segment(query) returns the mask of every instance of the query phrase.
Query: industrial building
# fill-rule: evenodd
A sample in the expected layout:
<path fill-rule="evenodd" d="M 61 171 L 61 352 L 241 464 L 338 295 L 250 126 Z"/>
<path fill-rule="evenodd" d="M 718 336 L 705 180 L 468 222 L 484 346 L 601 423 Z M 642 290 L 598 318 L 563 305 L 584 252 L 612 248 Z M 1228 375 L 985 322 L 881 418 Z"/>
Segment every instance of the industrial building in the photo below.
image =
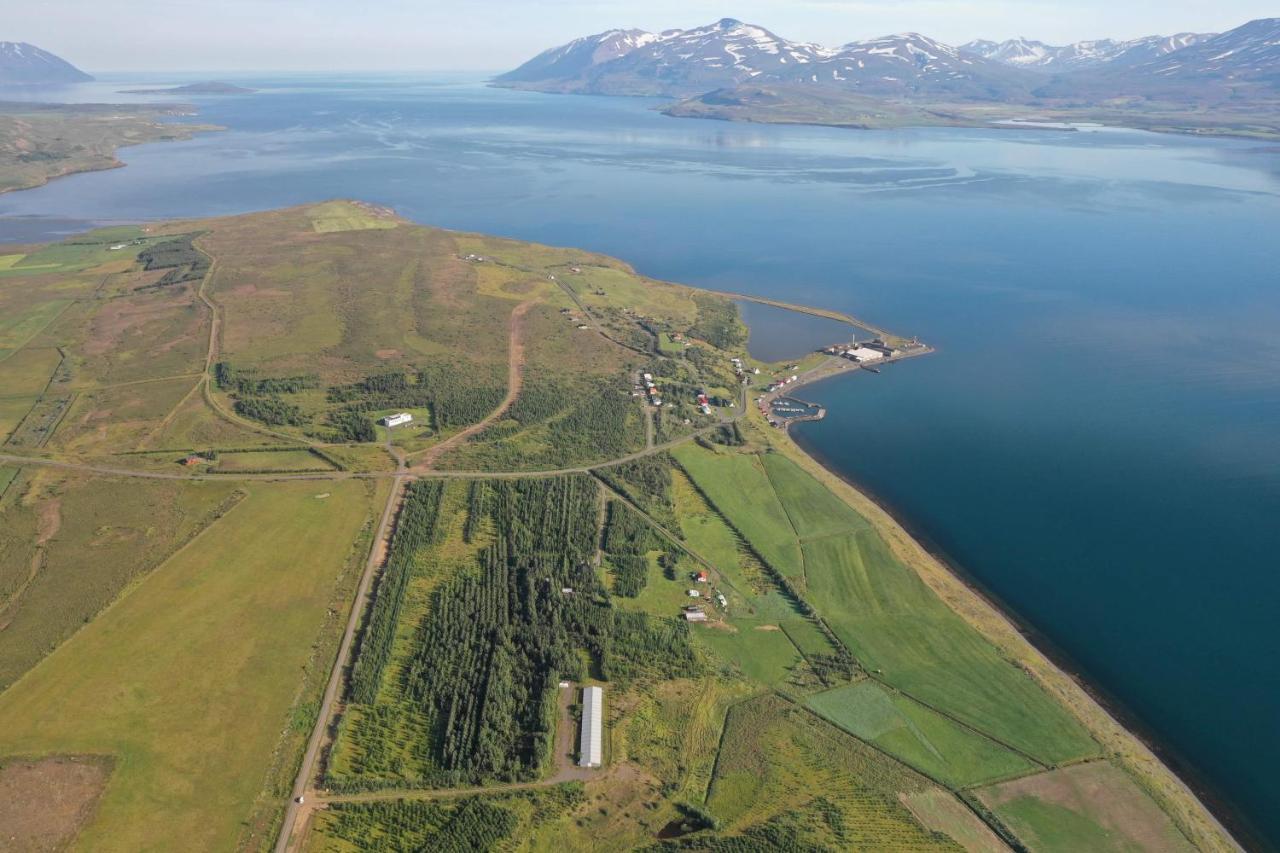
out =
<path fill-rule="evenodd" d="M 391 428 L 407 424 L 413 421 L 413 416 L 409 413 L 404 412 L 390 415 L 381 419 L 382 424 L 387 427 Z"/>
<path fill-rule="evenodd" d="M 849 352 L 849 356 L 855 361 L 862 363 L 878 360 L 884 358 L 885 354 L 881 351 L 864 346 L 861 346 Z"/>
<path fill-rule="evenodd" d="M 588 686 L 583 689 L 583 703 L 579 766 L 598 769 L 603 764 L 602 739 L 603 715 L 603 689 L 598 686 Z"/>

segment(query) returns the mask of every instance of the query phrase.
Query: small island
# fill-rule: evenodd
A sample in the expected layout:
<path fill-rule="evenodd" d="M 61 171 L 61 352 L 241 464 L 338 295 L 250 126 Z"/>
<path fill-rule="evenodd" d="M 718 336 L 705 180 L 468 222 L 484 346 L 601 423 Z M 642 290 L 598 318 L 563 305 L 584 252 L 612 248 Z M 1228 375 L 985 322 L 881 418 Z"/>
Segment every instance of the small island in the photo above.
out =
<path fill-rule="evenodd" d="M 119 94 L 172 94 L 195 95 L 239 95 L 256 93 L 256 89 L 242 87 L 220 81 L 204 81 L 195 83 L 169 87 L 163 87 L 120 90 Z"/>

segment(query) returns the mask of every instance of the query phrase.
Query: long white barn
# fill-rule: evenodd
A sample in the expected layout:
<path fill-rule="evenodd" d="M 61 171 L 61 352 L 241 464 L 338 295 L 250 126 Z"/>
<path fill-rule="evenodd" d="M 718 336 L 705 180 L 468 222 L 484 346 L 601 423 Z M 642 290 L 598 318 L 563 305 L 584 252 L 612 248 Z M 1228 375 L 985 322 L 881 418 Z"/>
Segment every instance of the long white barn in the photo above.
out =
<path fill-rule="evenodd" d="M 583 689 L 583 705 L 579 767 L 601 767 L 603 758 L 602 748 L 603 706 L 603 689 L 598 686 L 590 686 Z"/>

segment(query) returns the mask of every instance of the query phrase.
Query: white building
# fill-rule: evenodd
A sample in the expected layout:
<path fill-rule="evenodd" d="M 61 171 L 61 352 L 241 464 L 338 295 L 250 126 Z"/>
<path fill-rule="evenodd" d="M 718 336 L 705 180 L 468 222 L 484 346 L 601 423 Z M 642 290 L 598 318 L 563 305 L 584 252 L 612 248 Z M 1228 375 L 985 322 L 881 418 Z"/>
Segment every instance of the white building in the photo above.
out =
<path fill-rule="evenodd" d="M 409 413 L 404 412 L 390 415 L 380 419 L 383 425 L 389 428 L 396 427 L 413 422 L 413 416 Z"/>
<path fill-rule="evenodd" d="M 859 347 L 853 350 L 850 354 L 853 359 L 861 363 L 878 360 L 884 358 L 884 353 L 876 350 L 865 347 Z"/>
<path fill-rule="evenodd" d="M 603 759 L 602 746 L 603 708 L 603 689 L 598 686 L 590 686 L 583 689 L 583 707 L 579 766 L 593 768 L 602 766 Z"/>

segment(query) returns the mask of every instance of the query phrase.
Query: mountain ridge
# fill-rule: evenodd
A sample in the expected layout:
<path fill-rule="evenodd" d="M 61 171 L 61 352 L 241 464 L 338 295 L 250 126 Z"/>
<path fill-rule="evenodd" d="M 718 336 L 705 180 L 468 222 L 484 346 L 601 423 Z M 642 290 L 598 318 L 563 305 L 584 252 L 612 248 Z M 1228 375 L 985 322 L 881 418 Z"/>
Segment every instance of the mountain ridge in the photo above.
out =
<path fill-rule="evenodd" d="M 55 54 L 25 42 L 0 41 L 0 85 L 35 85 L 92 81 L 94 78 Z"/>
<path fill-rule="evenodd" d="M 544 52 L 516 69 L 494 78 L 495 85 L 555 92 L 686 97 L 751 81 L 763 83 L 820 83 L 867 94 L 910 95 L 925 90 L 959 93 L 966 97 L 997 99 L 1026 94 L 1038 79 L 1020 70 L 965 53 L 917 33 L 904 33 L 831 47 L 785 39 L 765 28 L 729 17 L 702 27 L 653 33 L 640 30 L 608 30 Z"/>
<path fill-rule="evenodd" d="M 771 113 L 780 114 L 774 95 L 781 93 L 821 107 L 825 116 L 841 98 L 802 96 L 803 86 L 838 93 L 859 112 L 866 106 L 858 98 L 871 97 L 907 103 L 1047 111 L 1100 110 L 1111 113 L 1160 112 L 1162 127 L 1215 128 L 1204 109 L 1226 111 L 1227 124 L 1272 133 L 1280 124 L 1280 18 L 1260 18 L 1220 34 L 1183 33 L 1122 41 L 1105 39 L 1055 46 L 1032 40 L 978 41 L 956 48 L 914 31 L 850 42 L 834 47 L 788 40 L 763 27 L 725 17 L 706 26 L 660 32 L 616 29 L 580 38 L 546 52 L 491 81 L 492 85 L 546 92 L 667 97 L 683 103 L 724 92 L 671 114 L 723 112 L 723 100 L 733 101 L 736 116 L 748 105 L 767 105 Z M 771 93 L 767 99 L 743 87 L 763 87 Z"/>
<path fill-rule="evenodd" d="M 1204 41 L 1218 34 L 1184 32 L 1169 36 L 1156 35 L 1121 41 L 1108 38 L 1080 41 L 1064 45 L 1054 45 L 1021 37 L 998 42 L 979 39 L 959 46 L 959 50 L 1016 67 L 1051 73 L 1071 72 L 1104 66 L 1130 67 Z"/>

